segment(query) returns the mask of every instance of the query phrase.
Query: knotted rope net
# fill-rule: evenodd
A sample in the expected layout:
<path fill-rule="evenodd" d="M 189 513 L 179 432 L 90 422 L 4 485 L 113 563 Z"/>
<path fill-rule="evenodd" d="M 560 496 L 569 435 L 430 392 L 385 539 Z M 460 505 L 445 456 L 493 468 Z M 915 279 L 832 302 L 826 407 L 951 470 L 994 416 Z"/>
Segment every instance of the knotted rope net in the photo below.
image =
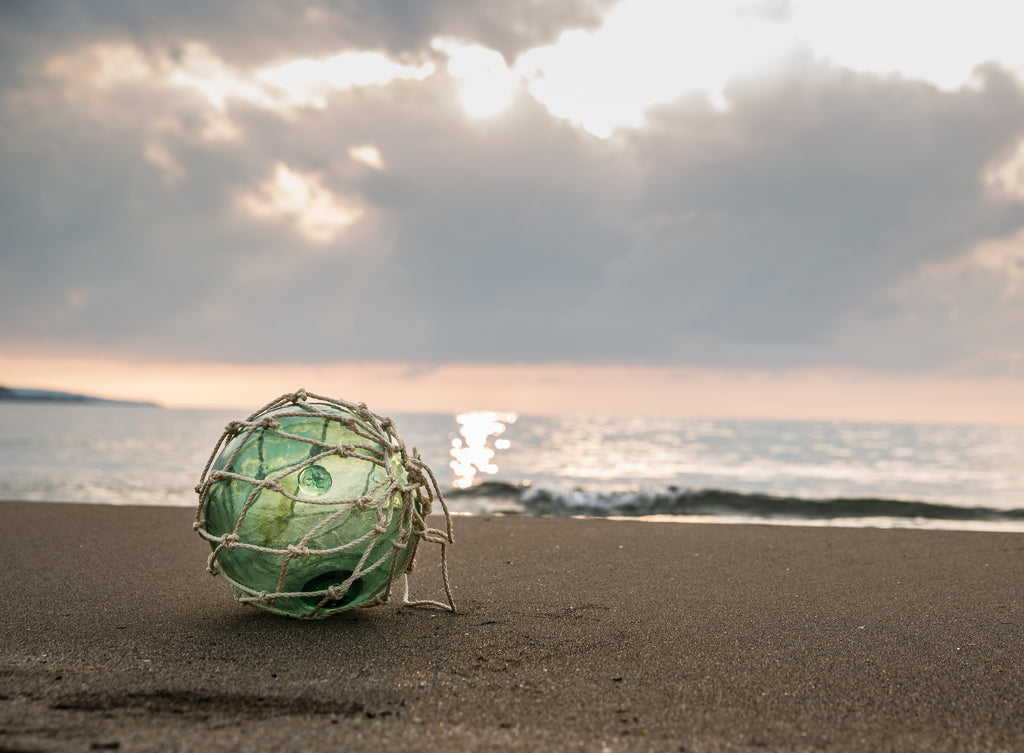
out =
<path fill-rule="evenodd" d="M 453 542 L 451 516 L 432 472 L 413 447 L 409 452 L 390 418 L 378 416 L 364 405 L 330 398 L 300 390 L 270 402 L 243 421 L 230 421 L 211 453 L 196 489 L 199 499 L 194 528 L 212 546 L 206 569 L 230 582 L 238 600 L 276 613 L 303 618 L 320 618 L 352 608 L 388 603 L 396 578 L 404 579 L 403 603 L 412 606 L 432 606 L 455 611 L 447 564 L 447 546 Z M 409 601 L 408 579 L 421 540 L 439 545 L 445 602 L 429 600 Z M 426 521 L 436 500 L 444 514 L 444 530 L 430 527 Z"/>

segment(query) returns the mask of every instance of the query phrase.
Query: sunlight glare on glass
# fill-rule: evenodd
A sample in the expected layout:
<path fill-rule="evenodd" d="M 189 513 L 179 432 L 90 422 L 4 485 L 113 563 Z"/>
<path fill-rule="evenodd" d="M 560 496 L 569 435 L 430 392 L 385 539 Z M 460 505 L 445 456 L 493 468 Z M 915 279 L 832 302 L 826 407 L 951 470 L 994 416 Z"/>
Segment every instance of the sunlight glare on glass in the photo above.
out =
<path fill-rule="evenodd" d="M 492 475 L 498 472 L 498 466 L 492 462 L 496 451 L 487 446 L 489 437 L 502 435 L 508 426 L 517 420 L 516 414 L 487 411 L 479 411 L 457 415 L 456 419 L 460 426 L 461 437 L 453 438 L 451 445 L 451 455 L 453 459 L 450 463 L 454 476 L 454 486 L 463 489 L 471 487 L 478 472 Z M 502 438 L 493 442 L 496 449 L 507 449 L 512 445 L 509 440 Z"/>

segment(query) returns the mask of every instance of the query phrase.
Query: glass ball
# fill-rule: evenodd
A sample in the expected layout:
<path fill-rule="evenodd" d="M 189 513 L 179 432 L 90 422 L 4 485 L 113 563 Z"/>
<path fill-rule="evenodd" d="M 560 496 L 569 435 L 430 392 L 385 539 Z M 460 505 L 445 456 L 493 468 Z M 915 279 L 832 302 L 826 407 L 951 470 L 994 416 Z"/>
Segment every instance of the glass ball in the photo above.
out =
<path fill-rule="evenodd" d="M 411 511 L 404 508 L 410 502 L 422 514 L 419 494 L 403 495 L 401 487 L 408 485 L 408 472 L 403 463 L 403 452 L 395 452 L 391 442 L 374 441 L 382 432 L 355 414 L 335 404 L 302 402 L 268 411 L 236 427 L 237 434 L 225 444 L 212 465 L 201 509 L 207 535 L 215 551 L 210 568 L 232 580 L 239 599 L 272 611 L 296 617 L 321 617 L 349 608 L 376 603 L 397 576 L 404 573 L 414 548 Z"/>

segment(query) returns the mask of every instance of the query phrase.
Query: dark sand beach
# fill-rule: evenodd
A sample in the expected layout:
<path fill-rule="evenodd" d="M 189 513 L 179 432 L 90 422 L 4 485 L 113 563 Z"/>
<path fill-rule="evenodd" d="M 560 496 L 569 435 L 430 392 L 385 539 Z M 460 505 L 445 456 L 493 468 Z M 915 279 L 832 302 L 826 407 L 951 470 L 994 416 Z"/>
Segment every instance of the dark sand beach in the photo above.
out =
<path fill-rule="evenodd" d="M 206 544 L 191 531 L 192 509 L 0 502 L 2 632 L 0 636 L 0 751 L 629 750 L 688 751 L 1024 751 L 1024 534 L 679 524 L 526 518 L 458 518 L 450 565 L 459 613 L 387 605 L 318 621 L 294 621 L 238 605 L 224 582 L 205 573 Z M 436 550 L 425 547 L 411 585 L 414 598 L 440 597 Z"/>

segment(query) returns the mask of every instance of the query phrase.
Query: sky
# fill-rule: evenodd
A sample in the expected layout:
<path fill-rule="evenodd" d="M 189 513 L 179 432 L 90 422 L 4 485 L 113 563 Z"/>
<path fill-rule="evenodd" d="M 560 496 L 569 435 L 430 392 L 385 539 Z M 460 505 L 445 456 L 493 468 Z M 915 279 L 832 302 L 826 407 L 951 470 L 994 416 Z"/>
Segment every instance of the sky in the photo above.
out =
<path fill-rule="evenodd" d="M 1018 42 L 1024 11 L 1007 2 L 711 0 L 471 0 L 165 3 L 0 0 L 0 384 L 78 390 L 185 406 L 257 406 L 298 387 L 391 410 L 605 411 L 762 418 L 1024 421 L 1024 48 Z"/>

